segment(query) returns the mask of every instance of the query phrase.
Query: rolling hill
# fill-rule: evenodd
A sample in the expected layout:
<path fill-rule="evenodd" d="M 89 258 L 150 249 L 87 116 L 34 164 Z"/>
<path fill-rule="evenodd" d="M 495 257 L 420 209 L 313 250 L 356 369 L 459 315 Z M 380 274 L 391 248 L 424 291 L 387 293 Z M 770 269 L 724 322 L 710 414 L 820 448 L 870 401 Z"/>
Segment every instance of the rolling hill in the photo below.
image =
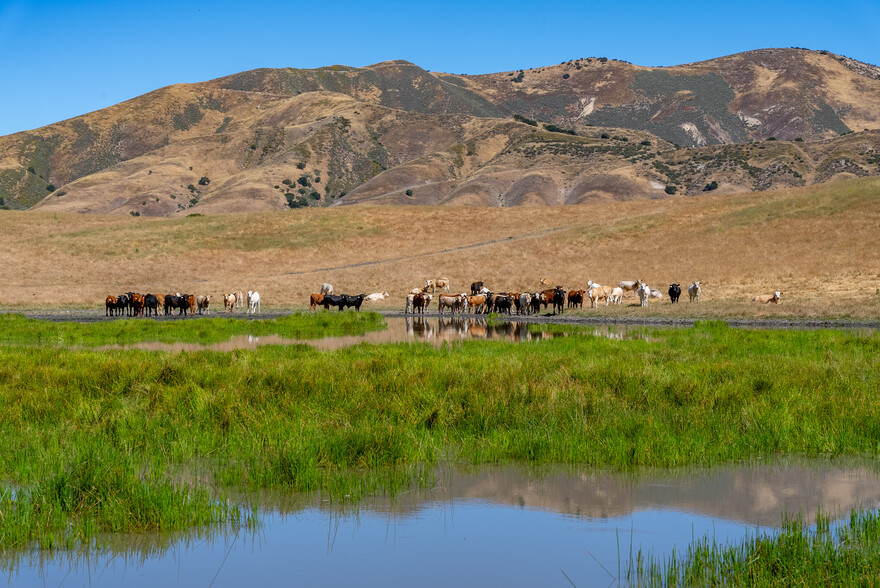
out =
<path fill-rule="evenodd" d="M 405 61 L 392 61 L 361 68 L 334 66 L 312 70 L 258 69 L 201 83 L 170 86 L 96 112 L 0 139 L 0 206 L 14 209 L 163 216 L 281 209 L 338 204 L 450 204 L 483 206 L 560 205 L 591 201 L 663 198 L 670 194 L 733 193 L 817 184 L 840 178 L 880 175 L 880 68 L 822 51 L 766 49 L 668 68 L 648 68 L 606 58 L 578 59 L 542 68 L 473 76 L 431 72 Z"/>

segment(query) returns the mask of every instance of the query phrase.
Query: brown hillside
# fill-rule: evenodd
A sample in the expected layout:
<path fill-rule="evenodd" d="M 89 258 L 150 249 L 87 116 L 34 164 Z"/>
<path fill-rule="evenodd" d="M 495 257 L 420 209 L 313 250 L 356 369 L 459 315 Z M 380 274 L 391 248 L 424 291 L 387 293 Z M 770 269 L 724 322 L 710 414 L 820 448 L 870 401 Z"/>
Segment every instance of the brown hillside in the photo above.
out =
<path fill-rule="evenodd" d="M 826 53 L 792 49 L 767 49 L 669 68 L 645 68 L 613 60 L 590 58 L 532 70 L 473 76 L 428 72 L 408 62 L 393 61 L 362 68 L 335 66 L 311 70 L 275 69 L 254 70 L 199 84 L 171 86 L 114 106 L 36 130 L 0 138 L 0 207 L 58 211 L 163 216 L 359 203 L 444 204 L 495 206 L 562 205 L 601 199 L 664 198 L 667 189 L 695 195 L 714 182 L 720 192 L 740 192 L 821 183 L 839 177 L 880 174 L 878 135 L 880 106 L 880 68 Z"/>

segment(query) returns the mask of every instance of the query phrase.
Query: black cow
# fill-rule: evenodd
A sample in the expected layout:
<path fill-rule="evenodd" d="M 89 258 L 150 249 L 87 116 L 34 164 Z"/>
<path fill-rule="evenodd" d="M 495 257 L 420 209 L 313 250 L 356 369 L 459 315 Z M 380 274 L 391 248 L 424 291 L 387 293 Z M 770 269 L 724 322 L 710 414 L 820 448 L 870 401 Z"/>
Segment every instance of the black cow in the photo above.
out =
<path fill-rule="evenodd" d="M 172 314 L 174 308 L 179 309 L 178 315 L 185 314 L 189 306 L 188 302 L 185 297 L 182 296 L 166 295 L 164 309 L 166 315 Z"/>
<path fill-rule="evenodd" d="M 565 300 L 566 296 L 563 287 L 557 286 L 554 290 L 552 300 L 554 315 L 556 315 L 558 309 L 558 313 L 563 313 L 565 305 Z"/>
<path fill-rule="evenodd" d="M 479 282 L 473 282 L 470 287 L 472 296 L 473 295 L 477 295 L 484 286 L 482 281 L 477 281 Z"/>
<path fill-rule="evenodd" d="M 152 312 L 158 317 L 158 299 L 155 295 L 151 294 L 147 294 L 144 298 L 144 308 L 147 316 L 150 316 Z"/>
<path fill-rule="evenodd" d="M 349 307 L 353 307 L 359 312 L 360 308 L 365 297 L 365 294 L 355 295 L 346 295 L 342 295 L 343 300 L 342 304 L 339 306 L 339 310 L 343 310 L 343 308 Z"/>
<path fill-rule="evenodd" d="M 531 302 L 531 314 L 539 314 L 541 307 L 541 293 L 537 292 L 531 294 L 532 297 Z"/>
<path fill-rule="evenodd" d="M 494 297 L 493 312 L 511 314 L 511 309 L 513 305 L 513 302 L 511 297 L 504 294 L 499 294 Z"/>
<path fill-rule="evenodd" d="M 328 311 L 330 306 L 336 306 L 340 312 L 343 308 L 344 296 L 342 295 L 335 295 L 325 294 L 321 303 L 324 307 Z"/>
<path fill-rule="evenodd" d="M 681 290 L 680 285 L 676 283 L 677 284 L 671 284 L 668 291 L 669 296 L 672 304 L 677 303 L 679 298 L 681 294 Z"/>

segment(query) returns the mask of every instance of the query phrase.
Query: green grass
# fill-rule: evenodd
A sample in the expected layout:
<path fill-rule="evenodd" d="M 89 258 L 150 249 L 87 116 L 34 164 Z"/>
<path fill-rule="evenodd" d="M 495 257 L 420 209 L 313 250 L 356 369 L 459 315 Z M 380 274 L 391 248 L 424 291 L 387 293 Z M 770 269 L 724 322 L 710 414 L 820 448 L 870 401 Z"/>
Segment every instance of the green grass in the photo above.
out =
<path fill-rule="evenodd" d="M 875 585 L 880 574 L 880 514 L 874 511 L 868 512 L 853 511 L 848 520 L 834 527 L 820 514 L 815 530 L 808 528 L 799 517 L 785 520 L 781 533 L 756 536 L 737 545 L 720 545 L 706 538 L 694 541 L 683 555 L 673 555 L 667 560 L 638 554 L 628 565 L 626 584 L 642 586 L 705 586 L 728 585 L 771 586 L 829 586 Z"/>
<path fill-rule="evenodd" d="M 811 456 L 880 453 L 880 336 L 830 331 L 768 331 L 729 329 L 722 323 L 704 323 L 690 329 L 646 329 L 649 340 L 614 340 L 577 334 L 534 343 L 472 342 L 437 348 L 426 344 L 362 345 L 325 353 L 305 346 L 271 346 L 252 351 L 177 353 L 125 350 L 100 352 L 60 347 L 0 345 L 0 477 L 19 488 L 36 489 L 75 469 L 98 447 L 101 459 L 152 474 L 145 480 L 160 484 L 168 467 L 209 462 L 216 482 L 250 489 L 319 490 L 335 498 L 395 491 L 413 482 L 429 483 L 432 466 L 442 460 L 477 463 L 520 461 L 614 467 L 703 465 L 781 453 Z M 103 343 L 129 320 L 85 325 L 51 324 L 9 317 L 20 340 L 58 342 L 56 328 L 89 344 Z M 305 332 L 362 332 L 376 320 L 364 313 L 322 313 L 286 318 Z M 183 321 L 167 328 L 222 328 L 239 320 Z M 162 329 L 166 323 L 141 322 L 131 329 Z M 124 340 L 140 339 L 144 332 L 118 335 Z M 256 328 L 263 321 L 241 321 L 245 328 Z M 5 535 L 0 546 L 17 543 Z M 0 334 L 11 330 L 0 321 Z M 109 471 L 111 481 L 123 475 Z"/>

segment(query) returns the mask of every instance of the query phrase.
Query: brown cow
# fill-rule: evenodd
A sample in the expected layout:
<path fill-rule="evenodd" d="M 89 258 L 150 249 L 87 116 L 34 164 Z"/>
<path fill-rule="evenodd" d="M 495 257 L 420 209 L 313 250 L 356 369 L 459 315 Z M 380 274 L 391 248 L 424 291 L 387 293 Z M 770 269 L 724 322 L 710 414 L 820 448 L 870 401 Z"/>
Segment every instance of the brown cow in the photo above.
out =
<path fill-rule="evenodd" d="M 468 309 L 473 309 L 474 314 L 479 314 L 483 313 L 485 309 L 486 299 L 486 295 L 473 295 L 468 297 Z"/>
<path fill-rule="evenodd" d="M 131 299 L 130 303 L 133 316 L 142 316 L 144 309 L 144 295 L 136 293 L 131 295 Z"/>
<path fill-rule="evenodd" d="M 568 293 L 568 308 L 577 307 L 583 308 L 584 290 L 573 290 Z"/>
<path fill-rule="evenodd" d="M 105 302 L 105 316 L 111 316 L 115 315 L 116 310 L 118 302 L 117 296 L 108 295 Z"/>
<path fill-rule="evenodd" d="M 316 310 L 318 306 L 322 304 L 324 296 L 323 294 L 312 293 L 310 296 L 310 310 Z"/>

